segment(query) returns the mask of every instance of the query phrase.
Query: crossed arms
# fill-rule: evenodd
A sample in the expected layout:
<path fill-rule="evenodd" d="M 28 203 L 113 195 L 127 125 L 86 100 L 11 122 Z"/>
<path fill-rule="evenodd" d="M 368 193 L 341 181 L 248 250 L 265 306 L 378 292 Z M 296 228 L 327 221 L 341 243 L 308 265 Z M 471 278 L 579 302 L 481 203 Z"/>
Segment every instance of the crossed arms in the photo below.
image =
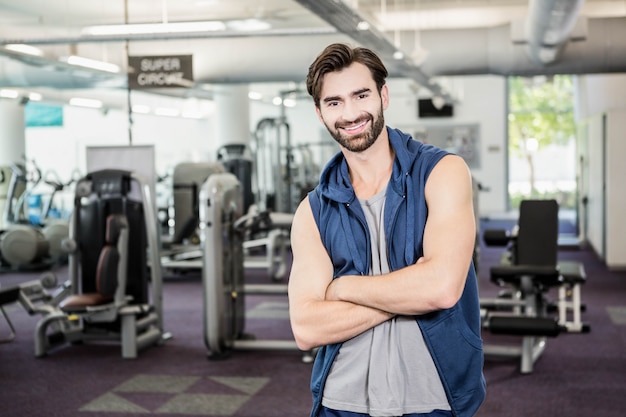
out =
<path fill-rule="evenodd" d="M 424 234 L 424 256 L 414 264 L 384 275 L 372 276 L 344 276 L 333 280 L 333 268 L 332 263 L 323 245 L 307 199 L 303 200 L 295 213 L 291 235 L 291 243 L 294 257 L 288 287 L 290 320 L 296 343 L 303 350 L 345 341 L 397 315 L 417 315 L 452 307 L 459 299 L 463 291 L 475 241 L 475 219 L 473 211 L 471 177 L 468 168 L 461 158 L 450 155 L 445 157 L 435 166 L 427 181 L 425 192 L 429 212 Z"/>

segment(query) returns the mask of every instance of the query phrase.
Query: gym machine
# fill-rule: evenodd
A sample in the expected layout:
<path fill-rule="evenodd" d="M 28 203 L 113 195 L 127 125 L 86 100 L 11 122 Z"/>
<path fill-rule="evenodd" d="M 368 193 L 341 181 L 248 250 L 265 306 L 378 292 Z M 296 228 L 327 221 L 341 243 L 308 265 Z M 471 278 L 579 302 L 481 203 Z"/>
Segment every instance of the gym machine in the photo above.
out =
<path fill-rule="evenodd" d="M 224 172 L 224 168 L 221 163 L 201 162 L 183 162 L 175 166 L 172 179 L 173 205 L 170 209 L 170 218 L 174 220 L 167 236 L 162 236 L 161 264 L 165 268 L 175 270 L 199 269 L 201 266 L 199 260 L 201 256 L 197 233 L 199 212 L 198 197 L 200 188 L 207 178 L 216 173 Z"/>
<path fill-rule="evenodd" d="M 244 226 L 244 239 L 243 243 L 244 253 L 244 268 L 249 269 L 266 269 L 272 281 L 280 281 L 286 278 L 289 260 L 288 251 L 290 243 L 290 231 L 293 220 L 293 213 L 276 213 L 268 211 L 261 212 L 256 205 L 252 205 L 241 221 Z"/>
<path fill-rule="evenodd" d="M 288 257 L 289 235 L 293 213 L 276 213 L 269 211 L 260 211 L 254 201 L 251 185 L 252 163 L 245 155 L 245 146 L 232 144 L 221 147 L 218 154 L 219 163 L 181 163 L 176 166 L 173 174 L 174 182 L 173 186 L 174 196 L 173 216 L 174 221 L 171 233 L 162 240 L 161 261 L 163 268 L 173 271 L 201 270 L 202 266 L 202 254 L 197 237 L 199 209 L 198 197 L 202 184 L 213 174 L 230 172 L 239 180 L 243 191 L 243 209 L 246 213 L 246 223 L 244 241 L 244 267 L 252 269 L 266 269 L 270 277 L 277 281 L 285 278 L 288 267 Z"/>
<path fill-rule="evenodd" d="M 534 364 L 544 351 L 549 337 L 556 337 L 563 333 L 587 333 L 591 328 L 581 320 L 582 305 L 580 288 L 586 279 L 584 267 L 581 263 L 573 261 L 558 262 L 558 203 L 554 200 L 523 200 L 521 204 L 518 224 L 512 233 L 505 230 L 484 230 L 483 239 L 488 246 L 509 246 L 501 264 L 490 268 L 490 280 L 502 289 L 497 297 L 492 299 L 480 298 L 482 326 L 493 334 L 522 336 L 521 346 L 507 345 L 484 345 L 485 356 L 520 357 L 520 373 L 532 373 Z M 546 297 L 551 288 L 558 288 L 558 300 L 554 304 Z"/>
<path fill-rule="evenodd" d="M 218 159 L 224 166 L 227 172 L 234 174 L 241 184 L 243 196 L 243 208 L 246 223 L 243 247 L 244 251 L 244 269 L 266 269 L 270 277 L 277 281 L 285 278 L 288 260 L 287 253 L 289 242 L 289 233 L 293 217 L 292 213 L 281 213 L 275 212 L 271 209 L 261 211 L 255 201 L 255 197 L 252 186 L 253 168 L 253 162 L 249 156 L 247 146 L 242 144 L 229 144 L 221 147 L 218 151 Z"/>
<path fill-rule="evenodd" d="M 13 340 L 15 336 L 15 329 L 9 317 L 4 310 L 4 305 L 15 302 L 19 302 L 26 311 L 31 315 L 46 315 L 51 314 L 58 310 L 58 306 L 61 301 L 71 293 L 69 281 L 67 281 L 58 286 L 57 277 L 52 271 L 48 271 L 41 274 L 39 278 L 16 285 L 0 288 L 0 311 L 4 317 L 9 329 L 9 334 L 0 340 L 0 344 Z"/>
<path fill-rule="evenodd" d="M 220 147 L 217 152 L 217 159 L 224 167 L 226 171 L 234 174 L 241 184 L 243 195 L 243 209 L 246 213 L 254 203 L 255 195 L 252 187 L 253 169 L 253 161 L 249 154 L 247 145 L 243 144 L 228 144 Z"/>
<path fill-rule="evenodd" d="M 69 225 L 67 220 L 58 218 L 50 218 L 49 216 L 53 208 L 53 200 L 56 194 L 72 182 L 63 185 L 57 178 L 51 179 L 48 174 L 43 178 L 43 182 L 53 188 L 48 200 L 38 204 L 39 215 L 30 215 L 27 211 L 27 203 L 32 194 L 32 191 L 42 180 L 41 170 L 33 163 L 34 168 L 29 172 L 24 164 L 12 164 L 10 180 L 6 180 L 5 170 L 1 170 L 4 181 L 2 185 L 3 201 L 3 227 L 0 231 L 0 263 L 5 269 L 28 270 L 36 270 L 47 269 L 66 260 L 66 255 L 60 243 L 69 235 Z"/>
<path fill-rule="evenodd" d="M 276 118 L 264 118 L 259 121 L 254 132 L 251 149 L 254 156 L 252 178 L 252 186 L 254 193 L 254 204 L 247 208 L 248 224 L 252 225 L 246 229 L 247 235 L 244 242 L 245 262 L 246 268 L 265 268 L 272 279 L 276 281 L 285 278 L 288 260 L 286 256 L 290 242 L 289 235 L 294 211 L 301 199 L 293 175 L 293 166 L 294 158 L 290 127 L 284 116 Z"/>
<path fill-rule="evenodd" d="M 0 166 L 0 214 L 3 214 L 0 218 L 0 230 L 3 230 L 5 227 L 5 209 L 8 203 L 10 179 L 12 174 L 11 171 L 12 171 L 10 166 Z"/>
<path fill-rule="evenodd" d="M 112 340 L 120 343 L 122 358 L 136 358 L 139 350 L 152 345 L 159 345 L 171 336 L 163 331 L 162 308 L 162 277 L 159 259 L 156 217 L 150 186 L 136 174 L 120 170 L 100 170 L 89 174 L 77 182 L 69 238 L 64 243 L 69 256 L 69 295 L 34 311 L 45 314 L 35 328 L 35 357 L 43 357 L 59 345 L 98 340 Z"/>
<path fill-rule="evenodd" d="M 200 192 L 200 236 L 203 258 L 204 328 L 204 341 L 207 348 L 209 358 L 221 358 L 226 356 L 233 350 L 298 350 L 294 340 L 263 340 L 254 338 L 244 333 L 245 319 L 245 296 L 252 294 L 287 294 L 287 284 L 244 284 L 243 226 L 244 227 L 242 188 L 237 178 L 231 173 L 213 174 L 204 184 Z M 312 352 L 303 352 L 303 362 L 311 362 L 313 358 Z"/>
<path fill-rule="evenodd" d="M 290 135 L 290 127 L 283 116 L 279 118 L 264 118 L 258 122 L 254 133 L 252 145 L 254 157 L 254 177 L 255 201 L 261 211 L 269 210 L 275 212 L 294 212 L 297 205 L 293 198 L 293 185 L 291 179 L 292 149 Z"/>

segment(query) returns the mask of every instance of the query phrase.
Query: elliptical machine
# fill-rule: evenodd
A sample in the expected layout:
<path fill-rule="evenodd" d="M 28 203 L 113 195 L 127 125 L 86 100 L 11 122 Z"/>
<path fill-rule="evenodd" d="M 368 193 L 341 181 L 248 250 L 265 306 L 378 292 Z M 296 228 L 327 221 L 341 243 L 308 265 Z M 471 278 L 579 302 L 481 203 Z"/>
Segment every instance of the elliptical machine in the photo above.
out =
<path fill-rule="evenodd" d="M 32 161 L 33 168 L 28 170 L 25 164 L 15 163 L 10 166 L 12 173 L 8 186 L 4 203 L 3 218 L 3 227 L 0 231 L 0 264 L 3 268 L 21 270 L 37 270 L 48 269 L 55 264 L 65 262 L 67 255 L 62 247 L 62 241 L 69 236 L 69 221 L 60 218 L 54 219 L 49 217 L 51 212 L 55 195 L 71 183 L 63 184 L 57 179 L 50 179 L 48 174 L 43 180 L 45 184 L 54 188 L 46 202 L 37 204 L 39 212 L 36 216 L 29 213 L 28 202 L 33 190 L 42 182 L 41 169 Z"/>
<path fill-rule="evenodd" d="M 48 253 L 49 245 L 40 228 L 31 225 L 25 212 L 25 203 L 28 193 L 28 184 L 37 185 L 41 179 L 41 171 L 37 168 L 29 173 L 24 164 L 14 162 L 11 166 L 12 175 L 9 182 L 3 216 L 4 229 L 0 233 L 0 265 L 5 268 L 12 268 L 17 269 L 41 264 Z"/>

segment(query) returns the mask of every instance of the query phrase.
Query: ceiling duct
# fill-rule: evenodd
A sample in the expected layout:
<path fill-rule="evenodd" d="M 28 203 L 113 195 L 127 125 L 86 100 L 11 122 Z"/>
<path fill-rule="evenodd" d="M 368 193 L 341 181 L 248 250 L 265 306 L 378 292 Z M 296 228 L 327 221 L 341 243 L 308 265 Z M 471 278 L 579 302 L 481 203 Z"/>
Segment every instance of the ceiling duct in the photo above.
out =
<path fill-rule="evenodd" d="M 424 71 L 437 76 L 453 76 L 494 74 L 508 76 L 523 76 L 567 74 L 621 73 L 626 71 L 626 17 L 587 19 L 588 34 L 584 41 L 574 42 L 563 49 L 557 60 L 548 65 L 535 62 L 529 55 L 527 45 L 512 42 L 510 38 L 511 28 L 509 24 L 488 28 L 424 31 L 421 36 L 421 42 L 424 48 L 430 51 L 429 59 L 421 66 Z"/>
<path fill-rule="evenodd" d="M 8 51 L 0 47 L 0 81 L 4 87 L 35 87 L 46 86 L 58 88 L 95 88 L 99 87 L 114 88 L 123 88 L 126 83 L 126 76 L 98 70 L 84 68 L 59 61 L 51 60 L 46 58 L 24 55 Z"/>
<path fill-rule="evenodd" d="M 397 59 L 393 55 L 400 52 L 384 33 L 378 30 L 355 10 L 340 0 L 294 0 L 298 3 L 320 17 L 341 32 L 350 37 L 363 46 L 373 50 L 381 56 L 391 76 L 400 76 L 410 78 L 437 97 L 443 98 L 447 102 L 453 102 L 454 98 L 440 85 L 434 81 L 417 66 L 411 59 L 407 58 L 408 54 L 403 54 L 403 58 Z M 358 29 L 364 26 L 368 29 L 362 30 Z"/>
<path fill-rule="evenodd" d="M 234 31 L 182 34 L 174 39 L 177 43 L 151 42 L 138 43 L 137 49 L 147 55 L 187 49 L 181 39 L 206 39 L 211 44 L 194 50 L 194 59 L 199 70 L 196 79 L 197 83 L 281 82 L 288 80 L 300 82 L 316 51 L 331 42 L 350 41 L 372 48 L 379 53 L 393 76 L 410 78 L 436 96 L 445 94 L 445 84 L 431 83 L 432 77 L 493 74 L 530 76 L 534 75 L 626 72 L 626 18 L 619 9 L 608 17 L 579 17 L 582 0 L 527 0 L 532 9 L 522 24 L 475 28 L 421 30 L 419 38 L 420 47 L 429 51 L 428 59 L 419 65 L 408 58 L 397 60 L 392 56 L 397 50 L 394 43 L 372 25 L 366 30 L 357 31 L 357 25 L 365 20 L 341 0 L 294 0 L 300 5 L 325 21 L 326 25 L 285 29 L 252 33 Z M 34 45 L 71 45 L 83 43 L 113 42 L 122 38 L 53 37 L 48 38 L 0 39 L 0 83 L 3 87 L 98 88 L 126 88 L 126 76 L 77 67 L 49 56 L 33 56 L 7 49 L 5 45 L 11 43 L 24 43 Z M 557 47 L 556 61 L 546 64 L 530 57 L 543 46 Z M 402 46 L 415 42 L 414 31 L 395 33 L 402 37 Z M 169 93 L 203 97 L 207 92 L 197 89 Z M 302 48 L 302 35 L 310 35 L 304 42 L 310 47 Z M 556 10 L 559 18 L 546 16 Z M 546 38 L 548 30 L 555 34 Z M 226 43 L 218 39 L 233 39 Z M 262 52 L 262 58 L 258 58 L 257 52 Z"/>
<path fill-rule="evenodd" d="M 579 12 L 585 0 L 529 0 L 529 13 L 525 28 L 529 55 L 534 61 L 543 65 L 549 64 L 557 60 L 563 49 L 570 39 L 570 35 L 576 24 Z"/>
<path fill-rule="evenodd" d="M 308 28 L 271 29 L 258 31 L 245 31 L 237 30 L 182 32 L 178 33 L 174 32 L 168 32 L 116 34 L 86 35 L 67 37 L 25 38 L 0 39 L 0 45 L 15 44 L 42 45 L 69 44 L 113 42 L 138 41 L 177 40 L 204 39 L 247 38 L 276 37 L 305 36 L 316 36 L 334 34 L 338 31 L 332 28 L 314 27 Z"/>

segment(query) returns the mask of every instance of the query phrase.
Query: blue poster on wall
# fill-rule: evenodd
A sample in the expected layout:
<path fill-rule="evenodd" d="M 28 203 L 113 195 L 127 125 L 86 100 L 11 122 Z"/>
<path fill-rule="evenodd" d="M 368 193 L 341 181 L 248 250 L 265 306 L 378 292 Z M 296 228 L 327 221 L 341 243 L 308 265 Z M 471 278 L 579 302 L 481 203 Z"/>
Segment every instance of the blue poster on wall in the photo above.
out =
<path fill-rule="evenodd" d="M 63 106 L 59 105 L 53 105 L 31 102 L 29 101 L 25 106 L 25 115 L 26 127 L 38 127 L 63 126 Z"/>

